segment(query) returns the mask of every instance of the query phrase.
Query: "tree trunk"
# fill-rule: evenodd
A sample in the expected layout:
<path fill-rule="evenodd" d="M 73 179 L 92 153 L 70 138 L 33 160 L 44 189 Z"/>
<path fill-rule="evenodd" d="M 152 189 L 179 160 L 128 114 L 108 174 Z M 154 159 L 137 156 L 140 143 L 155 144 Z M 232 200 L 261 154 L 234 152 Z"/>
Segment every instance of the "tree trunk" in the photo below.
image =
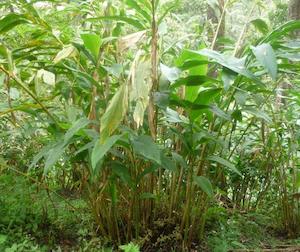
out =
<path fill-rule="evenodd" d="M 300 0 L 290 0 L 289 5 L 289 19 L 292 20 L 299 20 L 300 18 Z"/>

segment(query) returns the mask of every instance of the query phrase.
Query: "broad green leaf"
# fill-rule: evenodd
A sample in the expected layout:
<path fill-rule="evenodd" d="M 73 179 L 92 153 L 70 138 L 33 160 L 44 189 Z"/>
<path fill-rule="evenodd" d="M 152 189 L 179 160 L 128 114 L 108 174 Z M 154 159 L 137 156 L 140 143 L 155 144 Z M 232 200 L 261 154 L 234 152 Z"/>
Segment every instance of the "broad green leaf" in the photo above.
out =
<path fill-rule="evenodd" d="M 97 141 L 94 147 L 92 152 L 91 159 L 92 169 L 95 170 L 98 163 L 113 146 L 122 136 L 123 135 L 115 135 L 105 139 L 107 140 L 103 143 L 102 143 L 99 141 Z"/>
<path fill-rule="evenodd" d="M 218 111 L 220 110 L 214 109 L 215 108 L 209 104 L 214 103 L 214 99 L 218 99 L 217 98 L 222 90 L 221 88 L 210 88 L 205 90 L 204 90 L 199 93 L 196 100 L 195 100 L 193 104 L 188 107 L 192 110 L 190 113 L 190 117 L 192 120 L 196 120 L 200 115 L 204 113 L 208 114 L 211 112 L 208 112 L 214 110 L 215 114 L 216 113 L 220 112 Z"/>
<path fill-rule="evenodd" d="M 67 131 L 64 137 L 64 143 L 67 144 L 70 139 L 80 130 L 88 125 L 90 122 L 89 120 L 85 118 L 82 118 L 80 119 L 75 122 L 74 123 L 71 128 Z"/>
<path fill-rule="evenodd" d="M 44 174 L 47 174 L 50 168 L 52 168 L 62 155 L 64 153 L 65 147 L 66 147 L 64 142 L 58 142 L 51 150 L 46 153 L 46 157 L 44 170 Z"/>
<path fill-rule="evenodd" d="M 257 110 L 258 109 L 252 108 L 244 108 L 244 110 L 243 111 L 251 114 L 258 118 L 265 120 L 266 122 L 271 123 L 272 121 L 272 120 L 265 112 Z"/>
<path fill-rule="evenodd" d="M 186 60 L 182 65 L 178 66 L 177 66 L 180 70 L 184 71 L 185 70 L 193 69 L 194 67 L 201 66 L 206 66 L 210 63 L 209 62 L 208 60 Z"/>
<path fill-rule="evenodd" d="M 292 20 L 280 26 L 274 30 L 264 38 L 261 42 L 262 44 L 264 43 L 268 43 L 268 42 L 272 44 L 273 42 L 277 42 L 279 38 L 287 35 L 291 32 L 295 31 L 300 29 L 300 20 Z"/>
<path fill-rule="evenodd" d="M 264 20 L 260 19 L 254 19 L 256 20 L 252 20 L 251 23 L 252 24 L 256 27 L 255 28 L 263 34 L 265 34 L 269 32 L 269 28 L 267 23 Z"/>
<path fill-rule="evenodd" d="M 220 81 L 218 80 L 205 75 L 192 75 L 187 77 L 178 79 L 172 86 L 173 87 L 178 87 L 182 85 L 189 86 L 199 86 L 208 83 L 219 83 Z M 195 95 L 197 95 L 196 93 Z"/>
<path fill-rule="evenodd" d="M 221 76 L 223 84 L 224 84 L 224 90 L 226 91 L 230 90 L 229 89 L 234 83 L 237 76 L 238 75 L 234 72 L 226 68 L 224 68 L 222 72 L 222 76 Z"/>
<path fill-rule="evenodd" d="M 199 53 L 189 50 L 185 49 L 176 61 L 176 66 L 180 67 L 180 66 L 184 65 L 186 61 L 190 61 L 207 62 L 207 57 L 199 54 Z M 187 70 L 189 70 L 189 75 L 194 76 L 206 76 L 207 74 L 208 64 L 199 64 L 192 67 L 191 67 Z M 200 86 L 190 86 L 186 88 L 186 90 L 185 99 L 192 102 L 196 99 L 199 92 Z M 200 48 L 204 47 L 203 43 L 201 46 L 200 44 Z"/>
<path fill-rule="evenodd" d="M 130 173 L 127 167 L 123 164 L 119 162 L 114 162 L 111 166 L 111 168 L 114 174 L 116 174 L 123 182 L 127 184 L 131 187 L 133 186 L 133 181 L 132 181 Z"/>
<path fill-rule="evenodd" d="M 101 88 L 101 84 L 100 86 L 99 82 L 95 81 L 95 80 L 92 76 L 87 73 L 83 72 L 73 68 L 69 67 L 68 66 L 64 64 L 64 67 L 70 71 L 74 76 L 80 79 L 83 79 L 90 83 L 90 85 L 93 85 L 99 88 Z"/>
<path fill-rule="evenodd" d="M 220 94 L 222 90 L 221 88 L 209 88 L 204 90 L 199 93 L 196 100 L 195 101 L 196 104 L 205 104 L 205 105 L 210 103 L 214 98 L 218 97 Z"/>
<path fill-rule="evenodd" d="M 153 141 L 151 137 L 146 135 L 142 135 L 142 136 L 135 137 L 132 141 L 132 145 L 134 152 L 144 157 L 145 158 L 155 162 L 159 164 L 161 164 L 161 157 L 160 150 L 156 144 Z"/>
<path fill-rule="evenodd" d="M 170 158 L 166 156 L 162 153 L 161 154 L 161 166 L 167 170 L 174 172 L 176 172 L 177 171 L 175 162 Z"/>
<path fill-rule="evenodd" d="M 91 149 L 95 146 L 96 142 L 95 140 L 93 141 L 88 143 L 83 146 L 74 153 L 75 156 L 84 151 Z"/>
<path fill-rule="evenodd" d="M 53 144 L 50 144 L 45 146 L 39 151 L 40 152 L 36 155 L 35 155 L 29 167 L 29 169 L 30 169 L 34 168 L 41 159 L 46 156 L 47 153 L 53 148 Z"/>
<path fill-rule="evenodd" d="M 211 161 L 217 162 L 218 163 L 224 166 L 233 172 L 241 176 L 242 176 L 242 175 L 238 169 L 230 162 L 218 156 L 209 156 L 207 159 Z"/>
<path fill-rule="evenodd" d="M 260 84 L 262 84 L 260 80 L 256 77 L 246 68 L 245 63 L 245 58 L 241 58 L 241 59 L 230 56 L 225 55 L 210 49 L 203 49 L 199 51 L 192 51 L 194 52 L 212 59 L 214 63 L 215 62 L 233 71 L 234 72 L 246 77 Z"/>
<path fill-rule="evenodd" d="M 181 115 L 176 111 L 169 108 L 167 108 L 165 112 L 164 110 L 164 114 L 166 118 L 166 121 L 172 123 L 184 123 L 188 124 L 189 122 L 187 118 L 185 116 Z"/>
<path fill-rule="evenodd" d="M 72 44 L 79 52 L 83 54 L 96 66 L 97 66 L 97 61 L 95 57 L 96 56 L 93 56 L 91 52 L 82 44 L 76 43 L 73 42 Z"/>
<path fill-rule="evenodd" d="M 182 156 L 175 152 L 172 152 L 172 157 L 174 161 L 175 159 L 176 164 L 181 166 L 182 167 L 187 170 L 188 168 L 188 166 L 186 162 Z"/>
<path fill-rule="evenodd" d="M 243 91 L 236 91 L 234 95 L 235 101 L 236 101 L 238 105 L 243 105 L 241 106 L 245 105 L 246 102 L 249 97 L 249 94 L 247 92 Z"/>
<path fill-rule="evenodd" d="M 24 15 L 13 13 L 7 15 L 0 20 L 0 34 L 1 34 L 10 30 L 16 26 L 21 24 L 28 23 L 29 23 L 29 20 Z"/>
<path fill-rule="evenodd" d="M 0 234 L 0 245 L 4 244 L 6 241 L 8 237 L 7 236 L 7 235 Z"/>
<path fill-rule="evenodd" d="M 101 124 L 100 133 L 100 139 L 101 143 L 105 143 L 106 139 L 116 130 L 123 119 L 127 111 L 128 105 L 128 86 L 124 83 L 115 94 L 109 104 L 104 114 L 101 118 L 101 121 L 100 126 Z"/>
<path fill-rule="evenodd" d="M 278 69 L 276 56 L 274 51 L 270 44 L 262 44 L 255 47 L 251 47 L 252 50 L 255 56 L 258 61 L 269 73 L 273 80 L 275 80 L 277 79 L 277 75 Z"/>
<path fill-rule="evenodd" d="M 97 61 L 99 53 L 100 48 L 102 43 L 100 36 L 96 34 L 90 33 L 85 33 L 80 35 L 84 43 L 84 45 L 91 53 L 94 57 L 96 61 Z"/>
<path fill-rule="evenodd" d="M 140 21 L 140 20 L 130 17 L 120 16 L 102 16 L 100 17 L 92 18 L 88 18 L 87 21 L 92 21 L 90 22 L 105 20 L 112 20 L 114 21 L 126 23 L 131 25 L 139 29 L 140 30 L 145 30 L 146 28 Z"/>
<path fill-rule="evenodd" d="M 150 23 L 151 23 L 152 18 L 150 13 L 148 13 L 144 7 L 144 6 L 141 7 L 137 2 L 136 0 L 126 0 L 126 4 L 130 7 L 136 10 L 144 19 Z"/>
<path fill-rule="evenodd" d="M 210 109 L 213 113 L 219 117 L 224 119 L 225 120 L 229 121 L 231 120 L 231 116 L 219 108 L 215 105 L 212 105 L 211 107 L 210 105 Z"/>
<path fill-rule="evenodd" d="M 205 177 L 201 176 L 196 176 L 195 178 L 194 176 L 194 181 L 202 190 L 203 191 L 209 196 L 207 197 L 213 197 L 213 188 L 211 183 L 210 180 Z"/>

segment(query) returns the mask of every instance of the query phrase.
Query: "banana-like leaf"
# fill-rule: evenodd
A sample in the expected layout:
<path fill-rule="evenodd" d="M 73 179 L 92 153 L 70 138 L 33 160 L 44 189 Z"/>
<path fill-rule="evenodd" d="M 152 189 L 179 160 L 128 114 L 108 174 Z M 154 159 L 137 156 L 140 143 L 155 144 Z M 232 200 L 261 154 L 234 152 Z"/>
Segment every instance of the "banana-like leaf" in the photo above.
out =
<path fill-rule="evenodd" d="M 104 114 L 101 118 L 100 125 L 101 125 L 100 132 L 100 140 L 102 144 L 106 141 L 108 137 L 112 135 L 115 130 L 117 129 L 124 117 L 127 111 L 128 105 L 128 86 L 124 83 L 115 94 L 111 100 Z"/>

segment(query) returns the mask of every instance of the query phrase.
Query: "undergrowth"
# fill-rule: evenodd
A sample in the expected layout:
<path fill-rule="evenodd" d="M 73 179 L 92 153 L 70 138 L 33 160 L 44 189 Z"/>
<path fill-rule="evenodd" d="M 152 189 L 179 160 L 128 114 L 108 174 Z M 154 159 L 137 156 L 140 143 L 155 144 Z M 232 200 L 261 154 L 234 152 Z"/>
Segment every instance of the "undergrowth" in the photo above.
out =
<path fill-rule="evenodd" d="M 97 235 L 97 231 L 93 224 L 92 217 L 88 211 L 86 203 L 78 197 L 72 197 L 70 193 L 68 198 L 63 198 L 54 193 L 55 188 L 50 192 L 30 182 L 25 178 L 11 174 L 0 175 L 0 251 L 8 252 L 21 251 L 105 251 L 117 251 L 113 250 L 106 239 Z M 300 244 L 300 240 L 287 240 L 279 230 L 275 228 L 276 223 L 267 212 L 255 213 L 245 213 L 223 207 L 216 204 L 207 209 L 205 235 L 201 242 L 192 244 L 195 251 L 202 251 L 225 252 L 234 249 L 252 249 L 264 247 L 271 248 L 283 243 L 290 244 Z M 154 222 L 151 230 L 145 230 L 140 239 L 133 241 L 132 245 L 120 246 L 119 249 L 131 252 L 133 248 L 137 251 L 180 251 L 181 239 L 177 219 L 169 219 L 162 214 L 161 218 Z M 61 192 L 57 187 L 56 192 Z"/>

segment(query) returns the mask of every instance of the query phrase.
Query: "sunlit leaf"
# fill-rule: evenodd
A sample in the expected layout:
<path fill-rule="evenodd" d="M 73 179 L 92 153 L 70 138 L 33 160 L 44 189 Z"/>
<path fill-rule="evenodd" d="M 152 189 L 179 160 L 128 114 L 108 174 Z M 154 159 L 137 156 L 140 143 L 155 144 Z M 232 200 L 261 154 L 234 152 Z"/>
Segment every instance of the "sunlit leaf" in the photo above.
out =
<path fill-rule="evenodd" d="M 80 35 L 84 43 L 84 46 L 89 50 L 96 60 L 98 59 L 99 52 L 100 48 L 102 42 L 100 36 L 96 34 L 90 33 L 85 33 Z"/>

